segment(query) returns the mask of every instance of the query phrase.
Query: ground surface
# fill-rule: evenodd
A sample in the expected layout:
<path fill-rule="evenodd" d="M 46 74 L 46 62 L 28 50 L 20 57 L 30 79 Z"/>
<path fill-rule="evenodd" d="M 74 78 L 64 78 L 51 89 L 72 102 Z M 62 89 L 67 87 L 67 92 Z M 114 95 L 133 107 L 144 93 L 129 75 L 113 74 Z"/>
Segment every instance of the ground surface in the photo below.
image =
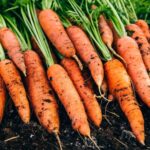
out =
<path fill-rule="evenodd" d="M 5 116 L 1 125 L 0 126 L 0 150 L 54 150 L 58 149 L 57 143 L 55 137 L 46 132 L 39 124 L 33 112 L 32 111 L 32 116 L 30 124 L 28 125 L 23 124 L 19 118 L 17 113 L 11 101 L 12 100 L 8 100 L 6 105 Z M 113 112 L 119 115 L 119 117 L 107 112 L 107 118 L 110 122 L 106 121 L 105 116 L 104 116 L 101 128 L 97 129 L 91 124 L 92 136 L 101 148 L 105 150 L 120 150 L 129 149 L 133 150 L 134 149 L 139 150 L 150 149 L 150 109 L 149 109 L 141 103 L 140 103 L 144 116 L 145 120 L 146 140 L 146 146 L 142 146 L 136 142 L 136 140 L 127 132 L 131 130 L 128 123 L 120 109 L 117 103 L 118 102 L 114 102 L 108 106 L 108 110 Z M 60 137 L 62 141 L 64 150 L 92 150 L 97 149 L 93 145 L 89 140 L 82 137 L 77 133 L 73 131 L 71 127 L 70 122 L 62 106 L 60 104 L 61 127 L 61 133 Z M 5 142 L 4 141 L 12 137 L 16 137 L 16 139 Z M 104 101 L 102 106 L 105 106 Z M 104 115 L 104 109 L 103 112 Z"/>

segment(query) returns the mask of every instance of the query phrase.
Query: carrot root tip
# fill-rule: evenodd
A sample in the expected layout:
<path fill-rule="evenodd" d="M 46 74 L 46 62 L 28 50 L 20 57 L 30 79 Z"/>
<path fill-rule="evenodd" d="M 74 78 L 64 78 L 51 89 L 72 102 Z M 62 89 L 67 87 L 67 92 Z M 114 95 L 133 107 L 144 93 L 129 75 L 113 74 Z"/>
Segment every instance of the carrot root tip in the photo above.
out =
<path fill-rule="evenodd" d="M 77 56 L 78 55 L 74 55 L 73 57 L 77 63 L 81 71 L 83 70 L 83 66 L 81 61 L 80 60 Z"/>
<path fill-rule="evenodd" d="M 55 132 L 54 134 L 57 140 L 60 150 L 63 150 L 62 146 L 63 148 L 62 143 L 58 134 L 58 133 Z"/>

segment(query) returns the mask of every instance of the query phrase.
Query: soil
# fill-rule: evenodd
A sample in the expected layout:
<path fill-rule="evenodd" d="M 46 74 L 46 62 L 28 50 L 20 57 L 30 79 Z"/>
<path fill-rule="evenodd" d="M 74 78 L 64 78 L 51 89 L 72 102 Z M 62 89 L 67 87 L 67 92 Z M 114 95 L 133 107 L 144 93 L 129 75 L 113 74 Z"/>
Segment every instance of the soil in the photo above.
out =
<path fill-rule="evenodd" d="M 50 134 L 44 129 L 40 125 L 37 120 L 33 112 L 32 113 L 32 117 L 30 123 L 26 125 L 22 123 L 10 99 L 7 100 L 4 118 L 0 126 L 0 150 L 55 150 L 59 149 L 57 142 L 54 136 Z M 150 110 L 141 102 L 139 102 L 145 119 L 146 147 L 139 144 L 131 133 L 131 130 L 127 121 L 125 117 L 121 111 L 116 101 L 109 104 L 107 109 L 113 113 L 108 112 L 104 115 L 102 124 L 99 129 L 95 127 L 90 122 L 92 133 L 92 137 L 97 143 L 100 148 L 106 150 L 127 150 L 125 149 L 134 150 L 143 150 L 150 149 Z M 70 123 L 69 119 L 66 114 L 63 107 L 59 103 L 60 109 L 61 126 L 60 137 L 63 144 L 63 150 L 96 150 L 96 148 L 89 139 L 83 137 L 73 130 Z M 102 101 L 99 101 L 103 108 L 103 114 L 105 114 L 105 110 L 106 102 Z M 13 136 L 15 139 L 10 140 Z M 117 114 L 118 116 L 114 115 Z M 4 141 L 9 140 L 10 141 Z M 107 120 L 106 118 L 107 115 Z"/>

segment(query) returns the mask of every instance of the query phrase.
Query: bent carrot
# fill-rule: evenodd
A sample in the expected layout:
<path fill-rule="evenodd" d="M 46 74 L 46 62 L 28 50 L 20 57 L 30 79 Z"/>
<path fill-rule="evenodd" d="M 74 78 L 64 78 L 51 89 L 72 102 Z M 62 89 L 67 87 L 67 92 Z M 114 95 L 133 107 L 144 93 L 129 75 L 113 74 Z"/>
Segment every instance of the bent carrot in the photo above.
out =
<path fill-rule="evenodd" d="M 50 133 L 59 133 L 59 121 L 58 110 L 58 106 L 55 99 L 53 91 L 49 85 L 48 82 L 48 78 L 47 80 L 46 74 L 42 65 L 42 63 L 39 57 L 34 51 L 28 50 L 24 53 L 25 62 L 27 70 L 28 88 L 29 93 L 31 102 L 34 110 L 39 121 Z"/>
<path fill-rule="evenodd" d="M 16 68 L 12 61 L 7 59 L 5 59 L 0 62 L 0 72 L 1 76 L 4 81 L 6 86 L 9 91 L 11 97 L 14 103 L 15 107 L 16 107 L 21 118 L 23 122 L 28 123 L 29 123 L 30 119 L 30 111 L 29 102 L 28 102 L 26 94 L 25 89 L 21 80 L 19 73 Z"/>
<path fill-rule="evenodd" d="M 119 54 L 123 57 L 127 64 L 127 70 L 135 86 L 136 90 L 138 94 L 146 105 L 150 107 L 150 79 L 146 71 L 146 69 L 139 50 L 138 47 L 137 43 L 131 38 L 126 36 L 119 39 L 117 45 L 117 50 Z"/>
<path fill-rule="evenodd" d="M 150 71 L 150 45 L 147 40 L 142 30 L 135 24 L 129 24 L 131 25 L 127 25 L 126 28 L 130 35 L 130 32 L 131 34 L 130 36 L 136 41 L 138 45 L 141 52 L 142 57 L 148 72 Z"/>
<path fill-rule="evenodd" d="M 136 25 L 138 25 L 144 33 L 146 38 L 147 38 L 147 39 L 150 44 L 150 34 L 149 27 L 146 21 L 144 20 L 143 20 L 140 19 L 136 21 Z"/>
<path fill-rule="evenodd" d="M 47 73 L 49 80 L 53 88 L 54 89 L 68 114 L 72 122 L 72 128 L 73 126 L 74 130 L 79 131 L 82 135 L 90 137 L 90 130 L 86 115 L 85 110 L 79 95 L 76 90 L 73 84 L 66 71 L 59 65 L 56 64 L 49 67 Z"/>
<path fill-rule="evenodd" d="M 133 132 L 137 139 L 142 143 L 144 143 L 145 138 L 144 131 L 144 121 L 142 113 L 134 96 L 134 94 L 131 86 L 131 82 L 129 77 L 122 63 L 116 59 L 114 59 L 104 64 L 105 72 L 106 70 L 106 75 L 108 82 L 109 88 L 111 93 L 119 102 L 121 108 L 127 118 L 129 122 Z"/>
<path fill-rule="evenodd" d="M 88 67 L 95 82 L 100 89 L 104 76 L 104 73 L 103 66 L 102 62 L 94 48 L 84 31 L 80 28 L 76 26 L 71 26 L 67 28 L 67 32 L 70 38 L 75 46 L 76 49 L 79 56 Z"/>
<path fill-rule="evenodd" d="M 24 62 L 23 53 L 21 52 L 21 48 L 18 40 L 14 33 L 8 28 L 6 27 L 2 28 L 0 30 L 0 41 L 1 43 L 4 48 L 5 49 L 6 49 L 9 56 L 17 67 L 25 74 L 26 72 L 26 70 Z"/>
<path fill-rule="evenodd" d="M 100 107 L 94 95 L 94 91 L 90 88 L 88 87 L 90 86 L 85 85 L 84 79 L 80 70 L 78 66 L 74 60 L 73 59 L 65 58 L 61 61 L 62 66 L 64 67 L 67 72 L 69 76 L 73 82 L 82 100 L 86 110 L 88 116 L 91 121 L 98 127 L 100 126 L 102 119 L 102 115 Z"/>
<path fill-rule="evenodd" d="M 6 98 L 6 91 L 4 83 L 0 75 L 0 121 L 1 123 L 4 113 L 5 106 Z"/>

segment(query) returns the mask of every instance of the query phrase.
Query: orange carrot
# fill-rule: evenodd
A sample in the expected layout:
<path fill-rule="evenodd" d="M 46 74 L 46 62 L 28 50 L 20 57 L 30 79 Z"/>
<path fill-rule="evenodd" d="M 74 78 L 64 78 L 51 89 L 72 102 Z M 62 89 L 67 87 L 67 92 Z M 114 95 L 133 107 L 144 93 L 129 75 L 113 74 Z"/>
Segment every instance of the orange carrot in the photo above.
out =
<path fill-rule="evenodd" d="M 30 120 L 30 110 L 29 103 L 27 99 L 26 92 L 22 82 L 21 79 L 20 75 L 12 61 L 7 59 L 5 59 L 0 62 L 0 73 L 3 80 L 7 88 L 14 103 L 23 122 L 28 123 Z"/>
<path fill-rule="evenodd" d="M 15 34 L 9 29 L 5 27 L 3 28 L 1 28 L 0 31 L 0 41 L 1 43 L 4 48 L 5 49 L 6 49 L 9 56 L 17 67 L 25 74 L 26 72 L 26 70 L 24 62 L 23 53 L 21 52 L 21 48 L 18 40 Z"/>
<path fill-rule="evenodd" d="M 90 130 L 86 115 L 85 110 L 79 95 L 76 90 L 72 82 L 67 73 L 60 65 L 55 64 L 51 66 L 50 66 L 47 71 L 48 77 L 53 88 L 54 89 L 68 114 L 72 122 L 72 127 L 75 129 L 73 130 L 79 131 L 82 135 L 90 137 Z"/>
<path fill-rule="evenodd" d="M 39 18 L 39 21 L 45 33 L 49 39 L 56 48 L 63 56 L 68 57 L 73 57 L 75 54 L 75 49 L 65 30 L 60 20 L 58 15 L 52 10 L 51 9 L 48 9 L 40 11 L 38 18 Z"/>
<path fill-rule="evenodd" d="M 73 59 L 65 58 L 63 59 L 62 59 L 61 63 L 67 72 L 69 76 L 73 82 L 79 94 L 82 99 L 83 103 L 84 103 L 87 114 L 91 121 L 98 127 L 100 126 L 102 119 L 102 115 L 100 107 L 95 97 L 94 96 L 94 91 L 86 85 L 85 84 L 84 79 L 80 70 L 78 66 L 74 60 Z"/>
<path fill-rule="evenodd" d="M 27 70 L 28 88 L 29 93 L 31 102 L 34 110 L 39 121 L 50 133 L 54 133 L 58 134 L 59 132 L 59 121 L 58 110 L 58 106 L 55 99 L 53 91 L 49 85 L 48 82 L 48 78 L 47 80 L 46 74 L 42 65 L 42 63 L 39 57 L 34 51 L 28 50 L 24 53 L 25 62 Z"/>
<path fill-rule="evenodd" d="M 123 57 L 127 64 L 127 70 L 133 82 L 137 92 L 145 104 L 147 104 L 150 108 L 150 79 L 147 72 L 146 71 L 146 67 L 145 69 L 144 63 L 141 56 L 140 51 L 136 42 L 131 38 L 126 36 L 119 39 L 117 45 L 117 50 L 119 54 Z"/>
<path fill-rule="evenodd" d="M 113 35 L 112 31 L 109 26 L 104 16 L 102 15 L 100 15 L 99 20 L 99 28 L 103 42 L 109 47 L 112 47 L 113 39 Z"/>
<path fill-rule="evenodd" d="M 134 94 L 131 86 L 131 82 L 129 77 L 122 63 L 116 59 L 114 59 L 112 60 L 107 62 L 104 66 L 106 72 L 106 76 L 108 81 L 108 85 L 111 93 L 119 102 L 121 108 L 127 118 L 129 122 L 133 132 L 136 137 L 140 142 L 144 144 L 145 137 L 144 132 L 144 121 L 142 113 L 134 96 Z"/>
<path fill-rule="evenodd" d="M 147 38 L 147 39 L 150 44 L 150 34 L 149 27 L 146 21 L 144 20 L 140 20 L 140 19 L 136 21 L 136 25 L 138 25 L 144 33 L 146 38 Z"/>
<path fill-rule="evenodd" d="M 0 122 L 1 122 L 3 117 L 5 105 L 6 99 L 6 92 L 4 83 L 1 77 L 0 78 Z"/>
<path fill-rule="evenodd" d="M 88 67 L 95 82 L 100 89 L 104 76 L 104 73 L 103 66 L 102 62 L 95 50 L 93 46 L 85 33 L 82 29 L 76 26 L 71 26 L 67 28 L 67 32 L 70 38 L 75 46 L 76 49 L 78 54 L 83 61 Z"/>
<path fill-rule="evenodd" d="M 131 25 L 127 25 L 126 28 L 129 33 L 130 35 L 131 33 L 131 36 L 137 43 L 141 52 L 142 57 L 148 72 L 150 72 L 150 45 L 147 40 L 142 30 L 135 24 L 129 24 Z"/>

